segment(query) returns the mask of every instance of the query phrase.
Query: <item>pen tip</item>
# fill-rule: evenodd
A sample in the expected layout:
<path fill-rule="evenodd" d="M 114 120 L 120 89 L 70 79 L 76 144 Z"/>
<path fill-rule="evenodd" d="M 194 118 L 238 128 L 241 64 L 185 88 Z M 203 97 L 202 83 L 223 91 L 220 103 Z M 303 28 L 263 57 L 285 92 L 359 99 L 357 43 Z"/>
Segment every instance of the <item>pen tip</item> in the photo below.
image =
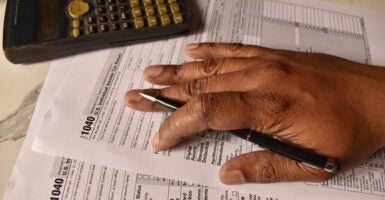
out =
<path fill-rule="evenodd" d="M 146 99 L 154 102 L 156 99 L 156 98 L 150 95 L 140 92 L 139 93 L 140 95 Z"/>

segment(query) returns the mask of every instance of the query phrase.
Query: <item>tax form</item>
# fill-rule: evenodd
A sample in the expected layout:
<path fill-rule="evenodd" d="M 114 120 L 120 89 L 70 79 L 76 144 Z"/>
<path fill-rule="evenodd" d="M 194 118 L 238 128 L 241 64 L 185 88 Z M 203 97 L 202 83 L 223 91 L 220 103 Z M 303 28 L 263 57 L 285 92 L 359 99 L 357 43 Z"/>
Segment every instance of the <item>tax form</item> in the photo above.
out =
<path fill-rule="evenodd" d="M 37 134 L 37 128 L 45 113 L 46 107 L 51 101 L 63 82 L 64 76 L 69 71 L 73 58 L 56 61 L 51 65 L 50 70 L 45 81 L 30 127 L 19 156 L 18 160 L 8 184 L 8 188 L 2 199 L 7 200 L 29 199 L 34 200 L 49 199 L 53 200 L 92 199 L 129 200 L 130 199 L 151 199 L 156 200 L 175 199 L 222 199 L 226 200 L 235 199 L 278 199 L 271 196 L 262 196 L 256 193 L 248 193 L 236 191 L 218 189 L 197 184 L 193 184 L 182 181 L 168 179 L 151 175 L 140 174 L 107 166 L 97 165 L 92 163 L 74 159 L 37 153 L 30 150 L 34 136 Z"/>
<path fill-rule="evenodd" d="M 216 175 L 220 165 L 229 159 L 242 153 L 258 150 L 258 147 L 223 132 L 204 132 L 188 138 L 185 142 L 165 152 L 156 153 L 151 149 L 149 140 L 167 114 L 136 112 L 125 107 L 123 100 L 124 93 L 129 89 L 155 87 L 143 81 L 142 72 L 145 66 L 158 63 L 169 64 L 181 63 L 188 59 L 181 53 L 186 43 L 204 41 L 223 42 L 237 42 L 309 52 L 329 53 L 360 62 L 380 64 L 385 63 L 379 52 L 368 50 L 379 48 L 373 38 L 375 34 L 369 32 L 371 25 L 365 26 L 368 18 L 312 7 L 301 1 L 301 5 L 284 2 L 268 0 L 263 1 L 245 0 L 236 1 L 212 0 L 206 9 L 201 10 L 201 14 L 205 21 L 204 25 L 196 24 L 199 34 L 194 34 L 184 37 L 140 45 L 136 45 L 97 52 L 90 56 L 79 57 L 73 61 L 73 66 L 60 90 L 46 113 L 33 146 L 33 150 L 44 153 L 63 156 L 136 172 L 155 175 L 220 188 L 230 188 L 220 183 Z M 303 198 L 323 199 L 326 194 L 332 199 L 383 199 L 385 194 L 384 183 L 384 152 L 380 151 L 368 162 L 329 181 L 320 184 L 310 183 L 281 183 L 265 185 L 257 184 L 249 184 L 231 187 L 232 189 L 249 192 L 256 191 L 263 195 L 274 194 L 277 199 L 298 199 L 298 190 Z M 383 28 L 375 31 L 385 31 Z"/>

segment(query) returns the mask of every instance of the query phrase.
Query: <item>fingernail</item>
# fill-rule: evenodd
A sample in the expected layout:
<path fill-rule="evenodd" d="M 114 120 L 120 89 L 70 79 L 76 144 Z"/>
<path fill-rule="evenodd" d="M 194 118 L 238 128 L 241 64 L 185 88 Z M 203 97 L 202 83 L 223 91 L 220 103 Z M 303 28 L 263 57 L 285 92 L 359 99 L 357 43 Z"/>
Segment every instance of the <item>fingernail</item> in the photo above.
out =
<path fill-rule="evenodd" d="M 226 184 L 236 184 L 245 183 L 246 181 L 246 180 L 242 171 L 238 170 L 224 170 L 226 171 L 222 171 L 220 177 L 222 182 Z"/>
<path fill-rule="evenodd" d="M 125 98 L 126 102 L 131 103 L 137 103 L 141 101 L 142 100 L 142 96 L 138 94 L 133 92 L 130 92 L 126 94 Z"/>
<path fill-rule="evenodd" d="M 158 76 L 162 73 L 163 69 L 163 66 L 150 66 L 146 68 L 145 71 L 145 75 L 149 77 L 154 77 Z"/>
<path fill-rule="evenodd" d="M 153 137 L 151 142 L 152 146 L 155 151 L 158 151 L 158 147 L 157 149 L 159 142 L 159 132 L 157 132 Z"/>
<path fill-rule="evenodd" d="M 191 43 L 193 44 L 189 44 L 186 46 L 186 50 L 193 50 L 197 48 L 198 48 L 199 44 L 197 43 Z"/>

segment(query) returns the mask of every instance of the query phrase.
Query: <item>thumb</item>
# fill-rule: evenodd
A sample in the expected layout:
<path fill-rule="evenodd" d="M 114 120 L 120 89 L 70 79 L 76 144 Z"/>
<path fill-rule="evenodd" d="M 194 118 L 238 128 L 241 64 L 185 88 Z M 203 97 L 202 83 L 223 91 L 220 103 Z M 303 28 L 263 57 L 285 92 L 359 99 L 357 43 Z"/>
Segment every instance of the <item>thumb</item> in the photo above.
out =
<path fill-rule="evenodd" d="M 306 181 L 317 182 L 324 181 L 331 178 L 334 174 L 307 166 L 285 157 L 267 150 L 261 150 L 263 151 L 258 151 L 240 155 L 226 162 L 221 168 L 219 174 L 220 181 L 226 184 L 255 183 L 268 183 L 288 181 Z"/>

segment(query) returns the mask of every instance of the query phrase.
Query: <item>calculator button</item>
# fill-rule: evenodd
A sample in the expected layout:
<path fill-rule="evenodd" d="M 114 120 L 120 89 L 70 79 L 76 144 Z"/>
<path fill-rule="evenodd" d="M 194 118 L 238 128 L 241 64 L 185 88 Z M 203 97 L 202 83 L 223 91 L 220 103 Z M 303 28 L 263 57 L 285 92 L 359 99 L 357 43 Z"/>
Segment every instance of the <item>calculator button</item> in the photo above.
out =
<path fill-rule="evenodd" d="M 119 16 L 116 14 L 110 14 L 110 17 L 111 21 L 115 21 L 119 20 Z"/>
<path fill-rule="evenodd" d="M 126 22 L 122 22 L 121 27 L 123 30 L 127 30 L 127 29 L 131 28 L 131 24 L 129 22 L 125 21 Z"/>
<path fill-rule="evenodd" d="M 155 2 L 157 5 L 162 4 L 164 4 L 165 0 L 155 0 Z"/>
<path fill-rule="evenodd" d="M 119 24 L 115 23 L 112 23 L 111 25 L 111 29 L 112 31 L 116 31 L 119 30 L 120 26 L 119 28 Z"/>
<path fill-rule="evenodd" d="M 92 24 L 96 23 L 96 18 L 91 16 L 87 17 L 87 20 L 88 24 Z"/>
<path fill-rule="evenodd" d="M 152 0 L 143 0 L 143 5 L 147 6 L 148 5 L 152 5 Z"/>
<path fill-rule="evenodd" d="M 144 27 L 145 23 L 144 25 L 144 19 L 141 17 L 136 17 L 135 19 L 134 17 L 134 22 L 135 28 L 140 28 Z"/>
<path fill-rule="evenodd" d="M 173 4 L 170 4 L 170 9 L 172 13 L 179 13 L 180 11 L 180 9 L 179 4 L 175 3 L 171 3 Z"/>
<path fill-rule="evenodd" d="M 156 17 L 154 16 L 148 16 L 147 19 L 149 27 L 153 27 L 158 25 L 158 22 Z"/>
<path fill-rule="evenodd" d="M 97 33 L 97 27 L 93 25 L 89 25 L 88 27 L 88 31 L 90 34 Z"/>
<path fill-rule="evenodd" d="M 177 13 L 173 14 L 173 19 L 175 24 L 179 24 L 183 23 L 184 19 L 183 21 L 183 17 L 181 13 Z"/>
<path fill-rule="evenodd" d="M 142 16 L 142 13 L 140 7 L 133 7 L 132 9 L 132 13 L 133 17 L 138 17 Z"/>
<path fill-rule="evenodd" d="M 116 0 L 108 0 L 106 1 L 110 4 L 112 4 L 116 3 Z"/>
<path fill-rule="evenodd" d="M 70 2 L 67 8 L 68 12 L 69 15 L 73 18 L 78 18 L 86 14 L 90 9 L 90 7 L 88 3 L 81 0 L 74 0 Z"/>
<path fill-rule="evenodd" d="M 178 1 L 176 0 L 168 0 L 169 5 L 170 4 L 175 3 Z"/>
<path fill-rule="evenodd" d="M 160 4 L 164 4 L 165 2 L 165 0 L 154 0 L 157 2 L 155 3 L 159 5 Z"/>
<path fill-rule="evenodd" d="M 140 4 L 139 0 L 130 0 L 130 6 L 133 7 L 139 6 Z"/>
<path fill-rule="evenodd" d="M 117 6 L 110 5 L 108 6 L 109 12 L 116 12 L 117 10 Z"/>
<path fill-rule="evenodd" d="M 105 16 L 98 16 L 98 20 L 100 24 L 101 23 L 107 22 L 107 17 Z"/>
<path fill-rule="evenodd" d="M 100 27 L 99 26 L 101 32 L 105 32 L 109 31 L 109 28 L 107 24 L 101 24 Z"/>
<path fill-rule="evenodd" d="M 72 30 L 71 33 L 72 37 L 76 37 L 75 38 L 80 36 L 81 34 L 80 30 L 77 28 L 76 28 Z"/>
<path fill-rule="evenodd" d="M 71 24 L 73 28 L 77 28 L 81 26 L 79 25 L 81 25 L 79 20 L 78 19 L 74 19 L 76 20 L 73 20 Z"/>
<path fill-rule="evenodd" d="M 121 19 L 124 20 L 125 20 L 129 18 L 129 14 L 127 13 L 121 13 Z"/>
<path fill-rule="evenodd" d="M 161 22 L 163 26 L 170 24 L 171 22 L 170 16 L 166 14 L 162 14 L 160 17 Z"/>
<path fill-rule="evenodd" d="M 102 14 L 106 13 L 106 8 L 104 7 L 99 7 L 96 9 L 98 14 Z"/>
<path fill-rule="evenodd" d="M 153 6 L 145 6 L 145 11 L 147 16 L 155 15 L 155 10 Z"/>
<path fill-rule="evenodd" d="M 167 6 L 164 4 L 159 4 L 158 6 L 158 10 L 159 14 L 164 14 L 168 13 Z"/>

